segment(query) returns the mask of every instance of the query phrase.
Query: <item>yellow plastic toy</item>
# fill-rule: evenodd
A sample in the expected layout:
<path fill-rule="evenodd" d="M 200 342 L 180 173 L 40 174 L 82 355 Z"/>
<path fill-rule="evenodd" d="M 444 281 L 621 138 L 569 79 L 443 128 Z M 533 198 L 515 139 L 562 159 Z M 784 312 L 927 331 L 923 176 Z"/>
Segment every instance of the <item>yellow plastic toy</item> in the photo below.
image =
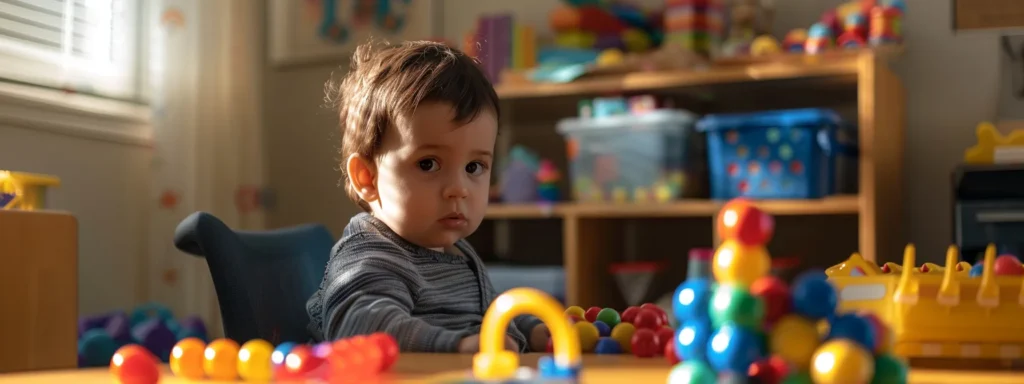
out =
<path fill-rule="evenodd" d="M 0 170 L 0 209 L 8 209 L 37 210 L 45 207 L 46 187 L 52 187 L 59 186 L 60 180 L 54 177 L 45 175 L 15 172 Z"/>
<path fill-rule="evenodd" d="M 496 298 L 486 312 L 482 323 L 479 352 L 473 357 L 473 373 L 476 379 L 485 380 L 507 380 L 516 378 L 519 370 L 519 356 L 517 352 L 504 350 L 505 332 L 509 324 L 515 317 L 526 314 L 536 315 L 550 330 L 553 347 L 553 358 L 546 356 L 541 358 L 538 364 L 538 370 L 541 378 L 550 379 L 577 379 L 582 361 L 580 339 L 575 328 L 564 314 L 565 310 L 555 299 L 541 291 L 531 288 L 514 288 L 502 294 Z"/>
<path fill-rule="evenodd" d="M 923 272 L 915 266 L 916 253 L 912 244 L 905 248 L 903 264 L 899 271 L 877 272 L 872 268 L 866 268 L 866 274 L 852 273 L 853 268 L 841 268 L 845 265 L 873 264 L 856 256 L 826 271 L 840 294 L 839 311 L 870 311 L 892 326 L 895 339 L 894 353 L 906 357 L 1013 359 L 1024 357 L 1024 308 L 1024 277 L 1016 275 L 996 276 L 994 270 L 997 249 L 992 244 L 987 248 L 984 256 L 982 277 L 970 277 L 970 264 L 959 261 L 959 251 L 955 246 L 948 249 L 945 265 Z"/>
<path fill-rule="evenodd" d="M 989 122 L 982 122 L 976 127 L 977 144 L 967 149 L 964 156 L 964 162 L 970 164 L 992 164 L 994 160 L 996 149 L 1000 147 L 1013 146 L 1024 146 L 1024 130 L 1015 130 L 1006 136 L 1001 135 L 994 125 Z"/>

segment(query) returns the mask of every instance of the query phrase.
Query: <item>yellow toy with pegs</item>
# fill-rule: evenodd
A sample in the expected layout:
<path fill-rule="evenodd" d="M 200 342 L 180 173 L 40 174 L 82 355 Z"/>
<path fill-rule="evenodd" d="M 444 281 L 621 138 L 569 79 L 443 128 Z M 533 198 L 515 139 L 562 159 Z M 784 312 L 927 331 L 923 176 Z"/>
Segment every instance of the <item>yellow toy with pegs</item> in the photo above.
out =
<path fill-rule="evenodd" d="M 1020 147 L 1024 146 L 1024 130 L 1018 129 L 1005 136 L 1001 135 L 995 126 L 989 122 L 981 122 L 976 129 L 977 144 L 965 151 L 964 162 L 970 164 L 991 164 L 995 162 L 996 153 L 1000 148 L 1007 147 Z"/>
<path fill-rule="evenodd" d="M 843 264 L 861 264 L 855 257 L 830 269 L 830 280 L 840 292 L 840 308 L 844 310 L 864 310 L 872 312 L 894 328 L 895 353 L 904 357 L 923 358 L 953 358 L 1018 359 L 1024 357 L 1024 324 L 1020 320 L 1024 315 L 1024 268 L 1015 257 L 1006 255 L 997 257 L 994 244 L 987 248 L 982 263 L 973 267 L 959 260 L 959 251 L 955 246 L 948 249 L 944 266 L 915 267 L 916 251 L 912 245 L 907 245 L 902 266 L 889 268 L 891 272 L 878 274 L 849 274 Z"/>

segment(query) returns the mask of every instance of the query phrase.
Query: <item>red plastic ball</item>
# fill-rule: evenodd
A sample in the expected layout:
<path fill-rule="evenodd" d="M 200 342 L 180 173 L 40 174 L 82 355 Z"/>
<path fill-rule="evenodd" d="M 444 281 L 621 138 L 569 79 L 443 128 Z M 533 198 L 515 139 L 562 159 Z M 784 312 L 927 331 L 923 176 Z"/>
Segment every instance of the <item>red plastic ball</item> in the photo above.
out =
<path fill-rule="evenodd" d="M 666 342 L 663 352 L 665 358 L 668 362 L 670 366 L 673 366 L 680 362 L 680 360 L 677 355 L 675 351 L 675 343 L 670 341 L 671 342 Z"/>
<path fill-rule="evenodd" d="M 717 230 L 722 239 L 733 239 L 744 245 L 764 245 L 770 240 L 774 232 L 774 218 L 757 208 L 746 199 L 734 199 L 725 205 L 720 212 L 716 224 Z"/>
<path fill-rule="evenodd" d="M 364 356 L 368 372 L 377 373 L 384 371 L 385 360 L 385 356 L 377 342 L 364 336 L 355 336 L 349 346 L 349 348 L 354 348 Z"/>
<path fill-rule="evenodd" d="M 998 276 L 1007 275 L 1024 275 L 1024 266 L 1018 258 L 1012 255 L 1000 255 L 995 259 L 993 267 L 993 273 Z"/>
<path fill-rule="evenodd" d="M 369 338 L 377 343 L 382 353 L 384 363 L 381 369 L 386 371 L 396 363 L 400 354 L 400 350 L 395 339 L 389 334 L 382 332 L 371 334 Z"/>
<path fill-rule="evenodd" d="M 312 348 L 306 345 L 297 345 L 291 350 L 285 358 L 285 370 L 288 374 L 301 376 L 309 373 L 317 369 L 326 360 L 316 356 L 313 352 Z M 334 348 L 332 344 L 332 349 Z"/>
<path fill-rule="evenodd" d="M 664 326 L 655 332 L 658 338 L 658 351 L 665 351 L 665 344 L 675 344 L 671 342 L 675 336 L 675 331 L 671 328 L 667 326 Z"/>
<path fill-rule="evenodd" d="M 357 382 L 361 379 L 372 376 L 376 373 L 368 365 L 367 359 L 359 349 L 350 347 L 346 344 L 342 344 L 339 349 L 337 343 L 335 348 L 326 360 L 329 366 L 327 381 L 333 383 L 337 382 L 340 383 Z"/>
<path fill-rule="evenodd" d="M 789 367 L 785 360 L 776 356 L 766 359 L 758 361 L 751 365 L 748 374 L 751 377 L 756 379 L 756 382 L 766 384 L 778 384 L 788 375 Z"/>
<path fill-rule="evenodd" d="M 603 308 L 594 306 L 589 308 L 585 311 L 585 320 L 592 323 L 596 320 L 597 316 L 602 309 Z"/>
<path fill-rule="evenodd" d="M 659 329 L 665 325 L 663 318 L 658 312 L 648 309 L 641 309 L 634 318 L 633 326 L 637 329 L 647 329 L 652 331 L 652 332 Z"/>
<path fill-rule="evenodd" d="M 553 339 L 549 338 L 545 349 L 547 353 L 552 353 L 554 352 Z"/>
<path fill-rule="evenodd" d="M 652 310 L 659 314 L 662 319 L 662 323 L 666 325 L 670 323 L 669 317 L 667 313 L 660 307 L 655 304 L 651 303 L 645 303 L 640 306 L 641 309 Z"/>
<path fill-rule="evenodd" d="M 110 373 L 122 384 L 154 384 L 159 382 L 160 378 L 160 373 L 158 367 L 158 360 L 154 355 L 142 346 L 134 344 L 130 344 L 118 349 L 113 356 L 110 363 Z"/>
<path fill-rule="evenodd" d="M 750 290 L 751 294 L 760 298 L 764 303 L 765 310 L 764 325 L 769 328 L 773 324 L 779 319 L 790 312 L 792 308 L 792 297 L 789 287 L 779 278 L 772 276 L 766 276 L 757 280 L 751 285 Z"/>
<path fill-rule="evenodd" d="M 658 350 L 659 342 L 657 334 L 651 329 L 642 328 L 636 330 L 631 340 L 631 350 L 636 357 L 647 358 L 655 356 L 660 351 Z"/>
<path fill-rule="evenodd" d="M 636 316 L 640 311 L 640 307 L 634 306 L 630 306 L 624 310 L 620 315 L 621 322 L 628 323 L 633 323 Z"/>

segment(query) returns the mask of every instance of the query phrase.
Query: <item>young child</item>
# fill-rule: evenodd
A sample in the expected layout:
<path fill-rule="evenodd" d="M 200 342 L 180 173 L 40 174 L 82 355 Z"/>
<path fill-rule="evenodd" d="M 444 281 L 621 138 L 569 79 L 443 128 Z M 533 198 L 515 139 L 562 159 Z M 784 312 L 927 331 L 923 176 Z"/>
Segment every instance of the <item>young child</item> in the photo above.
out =
<path fill-rule="evenodd" d="M 372 43 L 359 47 L 352 59 L 351 70 L 336 90 L 342 135 L 341 163 L 347 195 L 365 211 L 352 218 L 334 249 L 319 289 L 307 302 L 311 330 L 318 340 L 329 340 L 382 331 L 393 335 L 403 352 L 477 352 L 482 318 L 496 295 L 483 263 L 465 239 L 479 227 L 487 207 L 499 108 L 498 98 L 490 82 L 469 56 L 438 42 L 409 42 L 376 48 Z M 523 352 L 545 350 L 549 336 L 547 329 L 535 316 L 520 316 L 506 329 L 506 348 Z"/>

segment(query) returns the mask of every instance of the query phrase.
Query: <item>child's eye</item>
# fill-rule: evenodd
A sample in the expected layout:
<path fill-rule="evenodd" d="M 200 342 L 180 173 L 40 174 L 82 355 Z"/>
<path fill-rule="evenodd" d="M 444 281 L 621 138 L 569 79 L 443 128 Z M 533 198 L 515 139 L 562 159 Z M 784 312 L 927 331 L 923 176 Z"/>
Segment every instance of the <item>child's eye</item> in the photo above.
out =
<path fill-rule="evenodd" d="M 427 172 L 431 172 L 436 171 L 439 167 L 439 163 L 434 159 L 425 159 L 418 162 L 418 167 L 423 171 Z"/>
<path fill-rule="evenodd" d="M 465 168 L 466 172 L 472 175 L 477 175 L 481 174 L 486 170 L 486 166 L 479 162 L 472 162 L 467 164 Z"/>

